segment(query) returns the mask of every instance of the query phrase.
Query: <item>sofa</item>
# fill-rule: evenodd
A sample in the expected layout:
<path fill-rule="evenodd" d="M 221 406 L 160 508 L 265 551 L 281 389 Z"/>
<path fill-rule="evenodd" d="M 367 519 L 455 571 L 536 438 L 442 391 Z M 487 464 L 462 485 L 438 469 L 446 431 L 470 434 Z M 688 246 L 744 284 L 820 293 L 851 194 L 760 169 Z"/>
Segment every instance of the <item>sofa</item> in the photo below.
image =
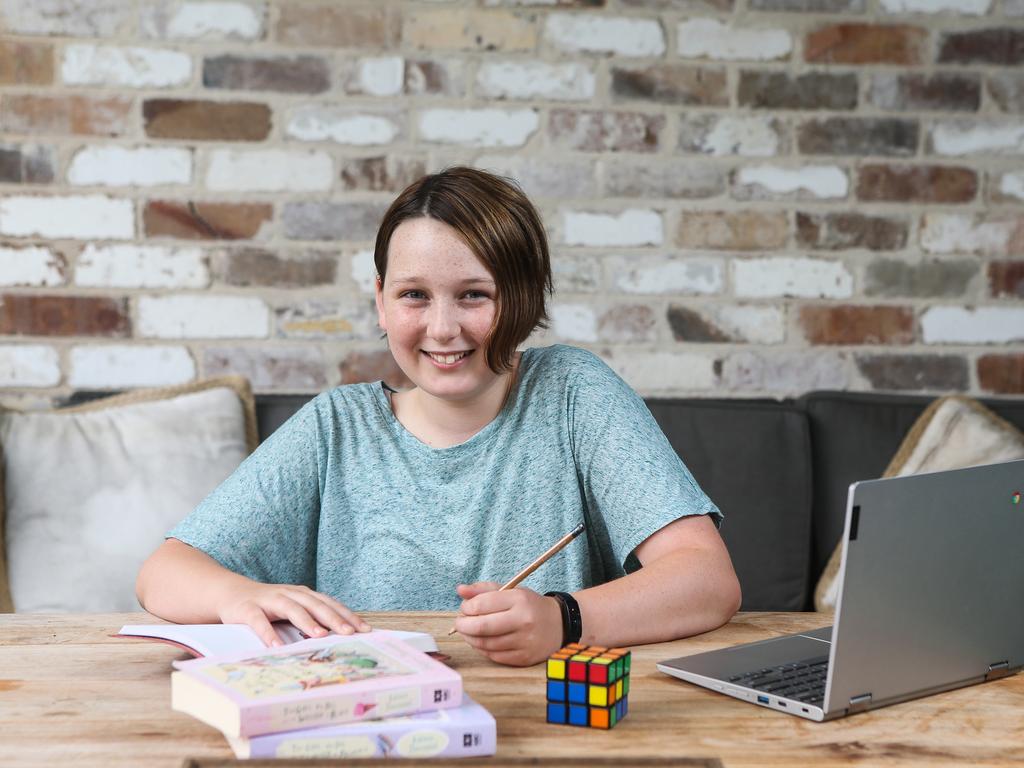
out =
<path fill-rule="evenodd" d="M 743 589 L 742 611 L 812 611 L 815 585 L 843 531 L 848 487 L 852 482 L 881 477 L 911 427 L 935 398 L 911 395 L 815 391 L 798 398 L 781 400 L 711 399 L 647 399 L 649 409 L 699 483 L 727 516 L 722 531 Z M 260 438 L 265 438 L 310 398 L 297 395 L 257 395 L 256 414 Z M 993 399 L 979 402 L 1019 429 L 1024 430 L 1024 399 Z"/>

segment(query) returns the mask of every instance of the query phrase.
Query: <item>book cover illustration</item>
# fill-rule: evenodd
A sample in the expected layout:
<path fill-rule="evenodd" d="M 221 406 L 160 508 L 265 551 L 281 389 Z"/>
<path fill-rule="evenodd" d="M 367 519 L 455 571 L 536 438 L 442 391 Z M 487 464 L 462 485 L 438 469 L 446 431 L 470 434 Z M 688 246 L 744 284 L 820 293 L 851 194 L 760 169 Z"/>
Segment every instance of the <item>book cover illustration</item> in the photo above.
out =
<path fill-rule="evenodd" d="M 172 674 L 172 708 L 192 715 L 232 736 L 249 736 L 459 706 L 463 694 L 460 674 L 396 637 L 369 633 L 356 636 L 331 636 L 307 640 L 274 649 L 172 662 L 177 671 Z"/>
<path fill-rule="evenodd" d="M 464 695 L 462 706 L 456 708 L 424 712 L 379 720 L 371 720 L 345 725 L 314 728 L 249 738 L 228 738 L 237 758 L 369 758 L 392 757 L 463 757 L 493 755 L 496 750 L 496 725 L 494 717 L 482 706 Z"/>
<path fill-rule="evenodd" d="M 328 686 L 383 678 L 413 675 L 418 671 L 383 653 L 368 643 L 355 641 L 333 643 L 323 647 L 278 655 L 262 655 L 234 662 L 213 663 L 200 672 L 249 700 L 283 695 Z"/>

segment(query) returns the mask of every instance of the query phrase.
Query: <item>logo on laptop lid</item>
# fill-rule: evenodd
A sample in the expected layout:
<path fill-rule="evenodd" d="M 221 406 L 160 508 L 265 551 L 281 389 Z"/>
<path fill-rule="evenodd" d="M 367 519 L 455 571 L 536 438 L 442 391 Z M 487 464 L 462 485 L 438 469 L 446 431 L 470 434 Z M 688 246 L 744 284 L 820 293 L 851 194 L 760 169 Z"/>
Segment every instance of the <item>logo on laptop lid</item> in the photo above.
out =
<path fill-rule="evenodd" d="M 1022 495 L 1020 491 L 1016 491 L 1012 494 L 1011 499 L 1013 504 L 1018 505 L 1021 503 Z"/>

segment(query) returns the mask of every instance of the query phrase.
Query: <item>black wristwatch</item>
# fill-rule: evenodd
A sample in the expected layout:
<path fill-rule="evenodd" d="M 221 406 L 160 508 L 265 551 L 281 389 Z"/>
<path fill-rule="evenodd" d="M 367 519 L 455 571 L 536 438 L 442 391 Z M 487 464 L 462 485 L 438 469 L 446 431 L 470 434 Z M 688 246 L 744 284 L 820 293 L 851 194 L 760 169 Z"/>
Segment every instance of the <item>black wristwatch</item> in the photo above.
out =
<path fill-rule="evenodd" d="M 546 592 L 544 596 L 553 597 L 559 604 L 562 616 L 563 632 L 562 646 L 578 642 L 582 635 L 582 620 L 581 613 L 577 600 L 570 594 L 556 591 Z"/>

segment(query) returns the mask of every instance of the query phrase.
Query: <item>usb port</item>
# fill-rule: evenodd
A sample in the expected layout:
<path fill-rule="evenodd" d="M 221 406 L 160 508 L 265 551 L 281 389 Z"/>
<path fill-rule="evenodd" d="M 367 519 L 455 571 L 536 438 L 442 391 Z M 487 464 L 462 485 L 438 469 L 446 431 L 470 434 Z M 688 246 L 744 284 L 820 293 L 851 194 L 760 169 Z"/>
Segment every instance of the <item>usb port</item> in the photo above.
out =
<path fill-rule="evenodd" d="M 769 705 L 769 699 L 767 696 L 759 695 L 758 694 L 757 699 L 758 703 L 767 705 L 768 703 Z"/>

